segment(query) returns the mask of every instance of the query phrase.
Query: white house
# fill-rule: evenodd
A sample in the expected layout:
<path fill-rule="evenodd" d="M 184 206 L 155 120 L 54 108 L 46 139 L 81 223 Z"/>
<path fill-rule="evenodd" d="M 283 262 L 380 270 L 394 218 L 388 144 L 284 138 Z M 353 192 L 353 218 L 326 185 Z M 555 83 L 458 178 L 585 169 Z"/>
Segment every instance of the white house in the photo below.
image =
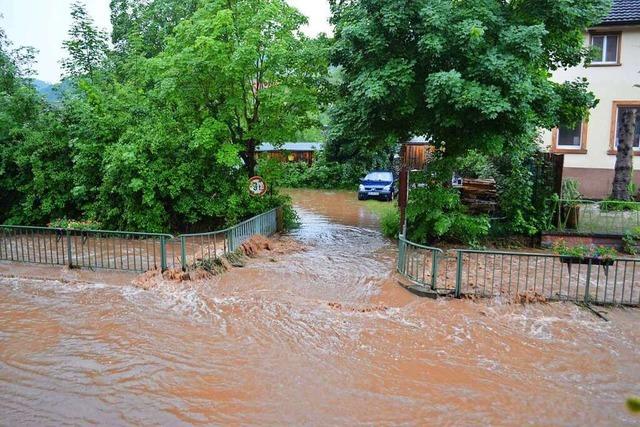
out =
<path fill-rule="evenodd" d="M 564 177 L 577 179 L 580 183 L 580 189 L 587 198 L 605 198 L 611 193 L 616 155 L 619 113 L 626 108 L 640 108 L 640 78 L 640 0 L 614 0 L 612 9 L 608 17 L 599 25 L 589 30 L 585 36 L 585 43 L 598 48 L 598 56 L 588 67 L 582 66 L 554 72 L 553 78 L 558 82 L 571 81 L 583 76 L 588 79 L 590 88 L 600 100 L 599 104 L 590 114 L 589 118 L 574 128 L 561 127 L 543 135 L 544 144 L 553 152 L 565 154 Z M 635 181 L 640 187 L 640 115 L 638 115 L 636 137 L 634 144 L 637 151 L 634 161 Z"/>

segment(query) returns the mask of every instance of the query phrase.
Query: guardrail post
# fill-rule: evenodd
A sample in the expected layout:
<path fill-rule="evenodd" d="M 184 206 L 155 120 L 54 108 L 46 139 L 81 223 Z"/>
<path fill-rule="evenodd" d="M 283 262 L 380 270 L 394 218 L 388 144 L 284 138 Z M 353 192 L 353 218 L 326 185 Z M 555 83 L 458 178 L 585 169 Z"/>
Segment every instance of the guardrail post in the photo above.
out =
<path fill-rule="evenodd" d="M 431 289 L 435 291 L 437 289 L 437 285 L 438 263 L 438 254 L 436 251 L 432 251 L 432 280 Z"/>
<path fill-rule="evenodd" d="M 458 251 L 457 254 L 457 264 L 456 279 L 455 296 L 456 298 L 460 298 L 461 294 L 462 283 L 463 269 L 463 255 L 462 251 Z"/>
<path fill-rule="evenodd" d="M 284 231 L 284 213 L 283 208 L 282 206 L 277 208 L 276 215 L 276 228 L 279 233 L 283 231 Z"/>
<path fill-rule="evenodd" d="M 397 266 L 397 271 L 403 274 L 405 273 L 404 264 L 404 257 L 406 249 L 406 243 L 404 239 L 404 238 L 403 234 L 399 235 L 399 248 Z"/>
<path fill-rule="evenodd" d="M 592 269 L 592 261 L 593 260 L 589 259 L 587 270 L 586 282 L 585 289 L 585 293 L 584 300 L 585 304 L 589 304 L 590 302 L 590 285 Z"/>
<path fill-rule="evenodd" d="M 67 251 L 67 264 L 70 269 L 73 268 L 72 258 L 71 239 L 71 234 L 69 230 L 67 230 L 69 229 L 65 230 L 66 235 Z"/>
<path fill-rule="evenodd" d="M 182 270 L 186 272 L 187 270 L 187 266 L 186 245 L 186 241 L 185 237 L 182 236 L 180 237 L 181 241 L 181 260 Z"/>
<path fill-rule="evenodd" d="M 166 240 L 165 236 L 161 236 L 160 239 L 160 253 L 161 261 L 160 259 L 161 265 L 161 272 L 165 272 L 167 269 L 167 261 L 166 244 Z"/>

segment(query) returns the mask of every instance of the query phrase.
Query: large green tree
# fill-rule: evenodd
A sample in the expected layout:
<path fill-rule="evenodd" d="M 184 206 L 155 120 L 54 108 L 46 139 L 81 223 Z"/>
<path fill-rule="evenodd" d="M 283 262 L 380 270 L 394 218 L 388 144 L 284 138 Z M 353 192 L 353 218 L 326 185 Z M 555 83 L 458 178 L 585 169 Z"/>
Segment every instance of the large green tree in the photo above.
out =
<path fill-rule="evenodd" d="M 583 46 L 583 31 L 606 14 L 609 0 L 543 1 L 464 0 L 368 0 L 346 1 L 332 0 L 336 37 L 332 60 L 341 67 L 345 76 L 335 114 L 339 135 L 345 138 L 366 136 L 369 141 L 382 141 L 391 134 L 397 141 L 412 135 L 428 135 L 438 147 L 445 147 L 451 155 L 473 149 L 497 152 L 521 143 L 520 137 L 539 128 L 550 128 L 560 123 L 577 121 L 593 104 L 593 96 L 586 91 L 586 82 L 554 83 L 550 72 L 560 67 L 578 66 L 588 54 Z"/>
<path fill-rule="evenodd" d="M 34 56 L 34 49 L 24 48 L 14 49 L 0 28 L 0 222 L 8 221 L 15 223 L 44 223 L 52 217 L 75 213 L 69 193 L 72 185 L 70 152 L 65 131 L 61 125 L 59 112 L 47 105 L 42 97 L 38 95 L 29 77 Z"/>
<path fill-rule="evenodd" d="M 558 83 L 551 79 L 551 72 L 557 68 L 578 66 L 589 56 L 584 44 L 584 32 L 589 26 L 598 22 L 608 11 L 610 0 L 516 0 L 332 0 L 331 5 L 336 28 L 331 60 L 344 75 L 332 114 L 333 126 L 331 137 L 335 152 L 346 149 L 349 156 L 358 156 L 357 146 L 364 152 L 417 135 L 427 136 L 438 150 L 435 159 L 455 170 L 456 160 L 472 150 L 491 157 L 507 153 L 515 173 L 522 175 L 527 160 L 536 148 L 538 131 L 581 120 L 597 102 L 588 90 L 586 80 Z M 523 206 L 505 214 L 511 217 L 523 216 L 526 195 L 531 195 L 531 180 L 524 176 L 518 178 L 520 192 L 508 191 L 503 194 L 520 194 L 524 198 L 509 206 Z M 440 175 L 444 185 L 451 175 L 445 172 Z"/>
<path fill-rule="evenodd" d="M 160 89 L 178 111 L 190 111 L 195 121 L 201 123 L 200 133 L 214 140 L 223 141 L 222 147 L 230 163 L 241 159 L 247 174 L 254 175 L 256 165 L 255 150 L 261 142 L 281 143 L 294 138 L 297 132 L 313 125 L 318 109 L 318 95 L 327 72 L 326 50 L 322 41 L 311 41 L 301 33 L 301 28 L 307 19 L 283 0 L 213 0 L 205 2 L 191 18 L 178 25 L 175 36 L 169 39 L 167 48 L 155 62 L 160 78 Z"/>
<path fill-rule="evenodd" d="M 94 74 L 101 69 L 106 59 L 107 47 L 107 34 L 96 27 L 93 20 L 87 12 L 86 6 L 83 2 L 77 1 L 72 4 L 71 9 L 72 26 L 69 31 L 69 38 L 62 44 L 70 55 L 62 61 L 62 66 L 67 76 L 76 77 L 93 77 Z"/>

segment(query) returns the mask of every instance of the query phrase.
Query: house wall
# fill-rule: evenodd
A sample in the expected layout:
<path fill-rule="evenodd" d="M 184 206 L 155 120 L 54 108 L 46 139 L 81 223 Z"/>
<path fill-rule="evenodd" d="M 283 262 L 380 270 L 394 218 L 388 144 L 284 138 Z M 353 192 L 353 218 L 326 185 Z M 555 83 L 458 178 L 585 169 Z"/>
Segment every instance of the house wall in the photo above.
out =
<path fill-rule="evenodd" d="M 570 81 L 580 77 L 588 78 L 590 90 L 594 92 L 600 101 L 597 107 L 591 112 L 587 126 L 583 131 L 586 141 L 580 153 L 567 153 L 565 149 L 565 176 L 579 179 L 581 183 L 581 190 L 585 196 L 593 198 L 603 198 L 610 194 L 616 157 L 610 150 L 612 123 L 615 128 L 615 121 L 612 121 L 614 101 L 635 101 L 640 103 L 640 89 L 633 86 L 640 84 L 640 26 L 631 28 L 611 27 L 612 32 L 621 31 L 620 65 L 606 66 L 577 67 L 554 72 L 553 79 L 559 82 Z M 552 132 L 546 130 L 542 135 L 544 145 L 551 148 L 552 144 Z M 640 156 L 634 158 L 634 170 L 640 170 Z M 636 182 L 640 185 L 640 177 L 636 173 Z M 589 43 L 588 34 L 585 38 L 585 44 Z M 599 27 L 598 31 L 607 31 Z"/>

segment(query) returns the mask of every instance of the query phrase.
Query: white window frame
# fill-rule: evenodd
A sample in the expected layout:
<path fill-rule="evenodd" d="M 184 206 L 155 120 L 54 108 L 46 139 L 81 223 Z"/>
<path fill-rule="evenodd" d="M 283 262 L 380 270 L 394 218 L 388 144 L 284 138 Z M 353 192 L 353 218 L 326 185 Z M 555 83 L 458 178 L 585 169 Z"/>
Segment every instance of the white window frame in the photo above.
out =
<path fill-rule="evenodd" d="M 614 150 L 617 151 L 618 147 L 618 131 L 619 127 L 618 124 L 620 109 L 623 108 L 636 108 L 640 113 L 640 105 L 636 106 L 632 105 L 626 105 L 622 104 L 616 106 L 616 115 L 614 123 L 615 128 L 614 133 Z M 640 152 L 640 142 L 638 146 L 634 146 L 632 147 L 634 151 L 639 152 Z"/>
<path fill-rule="evenodd" d="M 603 46 L 600 58 L 592 60 L 591 63 L 593 64 L 612 65 L 616 65 L 620 63 L 620 53 L 621 33 L 615 33 L 603 34 L 595 33 L 590 35 L 590 46 L 593 48 L 594 37 L 603 37 Z M 616 51 L 616 57 L 614 61 L 606 61 L 606 55 L 608 46 L 608 42 L 610 37 L 617 37 Z"/>
<path fill-rule="evenodd" d="M 579 127 L 579 145 L 564 145 L 560 144 L 561 136 L 561 131 L 562 127 L 560 126 L 557 127 L 557 134 L 556 149 L 565 150 L 583 150 L 583 130 L 584 122 L 580 122 Z"/>

